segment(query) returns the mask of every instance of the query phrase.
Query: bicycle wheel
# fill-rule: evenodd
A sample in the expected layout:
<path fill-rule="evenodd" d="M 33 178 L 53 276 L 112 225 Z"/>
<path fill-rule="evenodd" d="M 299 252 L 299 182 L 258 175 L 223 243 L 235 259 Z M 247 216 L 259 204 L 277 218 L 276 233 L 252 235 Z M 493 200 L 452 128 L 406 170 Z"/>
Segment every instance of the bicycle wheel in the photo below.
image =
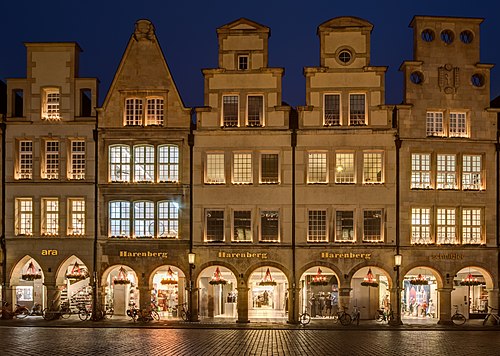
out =
<path fill-rule="evenodd" d="M 300 324 L 305 325 L 309 324 L 311 320 L 311 316 L 307 313 L 304 313 L 299 316 L 299 320 Z"/>
<path fill-rule="evenodd" d="M 377 311 L 374 318 L 377 322 L 382 322 L 384 319 L 384 315 L 381 313 Z"/>
<path fill-rule="evenodd" d="M 28 309 L 27 308 L 23 308 L 16 316 L 17 318 L 22 319 L 26 318 L 30 313 Z"/>
<path fill-rule="evenodd" d="M 89 314 L 87 310 L 85 309 L 80 309 L 78 313 L 78 315 L 80 319 L 80 320 L 84 321 L 88 319 L 89 318 Z"/>
<path fill-rule="evenodd" d="M 340 323 L 344 326 L 351 324 L 352 319 L 350 315 L 347 313 L 343 313 L 339 318 Z"/>
<path fill-rule="evenodd" d="M 485 318 L 486 319 L 484 319 L 482 324 L 485 325 L 486 325 L 488 320 L 490 316 L 490 314 L 487 314 Z"/>
<path fill-rule="evenodd" d="M 451 319 L 455 325 L 463 325 L 466 321 L 466 320 L 465 316 L 459 313 L 455 313 L 452 317 Z"/>
<path fill-rule="evenodd" d="M 151 317 L 154 319 L 152 320 L 160 321 L 160 317 L 159 313 L 155 310 L 152 310 L 151 313 Z"/>
<path fill-rule="evenodd" d="M 360 319 L 360 313 L 356 313 L 358 314 L 355 314 L 355 317 L 356 325 L 359 325 Z"/>
<path fill-rule="evenodd" d="M 184 321 L 189 321 L 190 317 L 189 319 L 189 312 L 182 310 L 181 313 L 181 319 Z"/>
<path fill-rule="evenodd" d="M 114 313 L 114 309 L 112 308 L 110 308 L 106 310 L 106 316 L 110 318 L 112 318 Z"/>
<path fill-rule="evenodd" d="M 49 308 L 44 308 L 42 312 L 42 316 L 45 320 L 49 321 L 53 319 L 54 319 L 55 315 L 54 314 Z"/>
<path fill-rule="evenodd" d="M 68 319 L 71 315 L 71 311 L 68 307 L 68 309 L 62 309 L 61 312 L 61 318 L 66 319 Z"/>

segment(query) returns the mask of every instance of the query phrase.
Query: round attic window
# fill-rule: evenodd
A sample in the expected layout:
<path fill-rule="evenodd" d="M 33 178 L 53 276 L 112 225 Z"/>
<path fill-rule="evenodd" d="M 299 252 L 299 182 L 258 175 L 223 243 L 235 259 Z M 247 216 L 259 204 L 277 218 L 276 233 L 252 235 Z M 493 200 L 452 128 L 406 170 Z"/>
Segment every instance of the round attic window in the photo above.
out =
<path fill-rule="evenodd" d="M 435 36 L 434 32 L 430 29 L 426 29 L 422 31 L 421 36 L 422 40 L 426 42 L 430 42 L 434 40 Z"/>
<path fill-rule="evenodd" d="M 423 73 L 419 71 L 415 71 L 410 74 L 410 81 L 414 84 L 422 84 L 422 83 L 424 79 Z"/>
<path fill-rule="evenodd" d="M 474 35 L 473 34 L 472 32 L 468 30 L 465 30 L 460 33 L 460 40 L 465 44 L 470 44 L 473 40 Z"/>
<path fill-rule="evenodd" d="M 454 39 L 454 35 L 452 31 L 450 30 L 443 30 L 440 35 L 442 41 L 447 44 L 451 44 L 452 43 Z"/>
<path fill-rule="evenodd" d="M 480 87 L 484 86 L 485 82 L 485 79 L 483 75 L 478 73 L 472 75 L 471 80 L 472 85 L 476 87 Z"/>
<path fill-rule="evenodd" d="M 350 51 L 346 50 L 343 50 L 339 53 L 338 58 L 343 64 L 346 64 L 350 62 L 352 58 L 352 55 Z"/>

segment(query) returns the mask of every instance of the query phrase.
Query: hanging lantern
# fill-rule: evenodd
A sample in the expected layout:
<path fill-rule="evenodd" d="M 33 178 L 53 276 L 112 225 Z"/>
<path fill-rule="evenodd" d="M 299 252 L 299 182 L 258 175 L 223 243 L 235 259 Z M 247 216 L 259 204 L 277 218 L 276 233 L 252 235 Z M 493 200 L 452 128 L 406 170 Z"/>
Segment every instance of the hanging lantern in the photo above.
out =
<path fill-rule="evenodd" d="M 80 267 L 77 261 L 75 261 L 70 273 L 67 273 L 66 276 L 69 279 L 82 280 L 88 277 L 87 276 L 86 270 Z"/>
<path fill-rule="evenodd" d="M 328 284 L 326 276 L 322 275 L 322 271 L 319 267 L 318 270 L 317 274 L 312 277 L 312 282 L 311 280 L 310 285 L 320 286 L 324 286 Z"/>
<path fill-rule="evenodd" d="M 274 281 L 273 280 L 269 269 L 268 267 L 266 273 L 264 277 L 258 284 L 258 285 L 263 286 L 275 286 L 277 283 Z"/>
<path fill-rule="evenodd" d="M 471 273 L 469 273 L 467 277 L 460 282 L 460 285 L 465 286 L 473 286 L 482 285 L 483 283 L 476 278 L 478 277 L 473 277 Z"/>
<path fill-rule="evenodd" d="M 422 274 L 417 274 L 419 275 L 415 278 L 413 278 L 410 280 L 410 284 L 415 285 L 428 285 L 428 281 L 427 280 Z"/>
<path fill-rule="evenodd" d="M 369 268 L 367 275 L 366 275 L 361 283 L 362 286 L 371 287 L 378 287 L 378 285 L 379 285 L 374 276 L 371 270 L 371 268 Z"/>
<path fill-rule="evenodd" d="M 224 285 L 228 282 L 222 277 L 219 267 L 217 267 L 210 281 L 209 280 L 209 284 L 214 285 Z"/>
<path fill-rule="evenodd" d="M 162 279 L 160 283 L 163 285 L 173 285 L 178 283 L 178 282 L 171 268 L 169 267 L 167 271 L 167 277 L 163 279 Z"/>
<path fill-rule="evenodd" d="M 127 278 L 126 271 L 122 265 L 119 270 L 118 276 L 114 279 L 113 283 L 116 285 L 117 284 L 125 285 L 126 284 L 130 284 L 130 280 Z"/>
<path fill-rule="evenodd" d="M 37 279 L 41 279 L 41 277 L 42 277 L 40 273 L 38 273 L 32 260 L 30 262 L 26 271 L 24 274 L 22 274 L 21 278 L 26 281 L 33 281 Z"/>

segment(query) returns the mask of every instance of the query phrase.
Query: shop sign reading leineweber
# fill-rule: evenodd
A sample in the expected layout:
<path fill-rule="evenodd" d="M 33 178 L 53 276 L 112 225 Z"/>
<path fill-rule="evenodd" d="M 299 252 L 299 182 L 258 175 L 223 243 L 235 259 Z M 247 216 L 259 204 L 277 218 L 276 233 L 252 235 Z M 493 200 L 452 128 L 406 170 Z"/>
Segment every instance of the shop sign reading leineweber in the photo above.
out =
<path fill-rule="evenodd" d="M 119 252 L 119 256 L 122 257 L 150 257 L 163 258 L 167 258 L 168 256 L 168 252 L 161 251 L 157 251 L 153 252 L 148 250 L 149 251 L 132 251 L 122 250 L 120 251 Z"/>
<path fill-rule="evenodd" d="M 363 259 L 367 260 L 371 259 L 371 253 L 359 253 L 347 252 L 343 253 L 329 252 L 321 252 L 321 258 L 326 259 Z"/>

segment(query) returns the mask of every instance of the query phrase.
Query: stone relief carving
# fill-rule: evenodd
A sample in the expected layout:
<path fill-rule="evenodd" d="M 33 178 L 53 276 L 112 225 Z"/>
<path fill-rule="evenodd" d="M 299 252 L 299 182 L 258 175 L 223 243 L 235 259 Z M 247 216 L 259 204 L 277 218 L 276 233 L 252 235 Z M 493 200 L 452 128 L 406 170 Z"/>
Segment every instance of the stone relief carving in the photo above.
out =
<path fill-rule="evenodd" d="M 438 79 L 440 90 L 448 94 L 455 93 L 459 85 L 459 68 L 454 67 L 450 64 L 446 64 L 443 66 L 438 68 L 439 80 Z"/>
<path fill-rule="evenodd" d="M 136 22 L 135 26 L 134 37 L 136 41 L 141 41 L 145 40 L 154 41 L 155 36 L 153 24 L 148 20 L 140 20 Z"/>

